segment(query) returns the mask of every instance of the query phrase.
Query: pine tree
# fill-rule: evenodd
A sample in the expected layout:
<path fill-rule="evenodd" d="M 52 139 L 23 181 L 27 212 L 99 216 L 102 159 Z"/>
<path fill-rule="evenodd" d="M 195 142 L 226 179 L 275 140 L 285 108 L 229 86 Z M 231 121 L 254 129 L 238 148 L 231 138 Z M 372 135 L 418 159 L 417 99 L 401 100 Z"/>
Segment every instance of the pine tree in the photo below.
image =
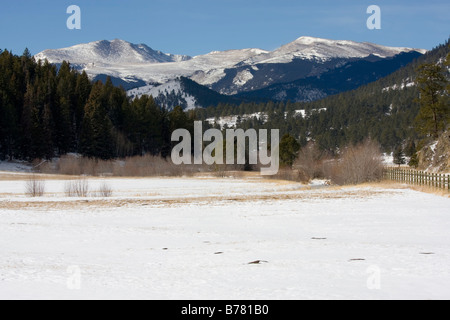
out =
<path fill-rule="evenodd" d="M 448 103 L 445 102 L 444 97 L 445 96 L 444 92 L 448 83 L 441 66 L 434 64 L 424 64 L 417 69 L 418 75 L 417 80 L 420 91 L 420 97 L 418 100 L 421 106 L 417 120 L 419 131 L 423 134 L 433 136 L 436 140 L 438 137 L 440 132 L 445 129 L 445 125 L 449 118 L 449 108 Z"/>
<path fill-rule="evenodd" d="M 393 157 L 394 156 L 393 162 L 400 167 L 402 165 L 406 164 L 406 161 L 404 152 L 402 147 L 400 146 L 399 146 L 395 149 Z"/>
<path fill-rule="evenodd" d="M 84 108 L 89 98 L 92 87 L 91 83 L 85 71 L 84 71 L 79 75 L 77 77 L 75 91 L 75 110 L 73 115 L 72 124 L 75 128 L 73 129 L 77 146 L 77 151 L 79 148 L 80 139 L 82 128 L 82 124 L 84 116 Z"/>
<path fill-rule="evenodd" d="M 75 78 L 72 74 L 70 64 L 64 61 L 61 66 L 56 80 L 57 82 L 57 101 L 58 107 L 56 107 L 53 114 L 55 122 L 55 142 L 59 154 L 63 154 L 71 151 L 75 151 L 76 144 L 75 139 L 73 119 L 74 119 L 75 105 Z"/>
<path fill-rule="evenodd" d="M 285 134 L 282 138 L 280 142 L 279 151 L 280 149 L 280 165 L 288 167 L 292 167 L 296 159 L 297 159 L 298 153 L 300 149 L 300 145 L 294 137 L 288 134 Z"/>
<path fill-rule="evenodd" d="M 80 145 L 80 149 L 82 154 L 88 157 L 95 158 L 100 158 L 106 160 L 110 159 L 114 157 L 114 147 L 112 135 L 112 125 L 107 113 L 107 109 L 103 100 L 103 84 L 99 81 L 93 86 L 91 94 L 85 107 L 85 114 L 82 127 L 82 131 Z"/>
<path fill-rule="evenodd" d="M 417 169 L 419 165 L 419 160 L 418 155 L 419 154 L 415 153 L 412 155 L 411 156 L 410 160 L 408 164 L 409 166 Z"/>

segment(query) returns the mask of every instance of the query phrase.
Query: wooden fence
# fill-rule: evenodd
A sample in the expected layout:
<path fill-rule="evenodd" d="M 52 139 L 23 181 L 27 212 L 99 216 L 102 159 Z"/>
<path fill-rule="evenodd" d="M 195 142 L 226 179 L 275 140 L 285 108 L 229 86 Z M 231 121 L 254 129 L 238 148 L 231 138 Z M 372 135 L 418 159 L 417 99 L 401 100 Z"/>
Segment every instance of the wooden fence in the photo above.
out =
<path fill-rule="evenodd" d="M 428 186 L 433 188 L 437 188 L 445 190 L 450 191 L 450 174 L 437 174 L 414 170 L 399 168 L 386 168 L 385 171 L 385 178 L 388 180 L 396 181 L 409 184 L 423 186 Z"/>

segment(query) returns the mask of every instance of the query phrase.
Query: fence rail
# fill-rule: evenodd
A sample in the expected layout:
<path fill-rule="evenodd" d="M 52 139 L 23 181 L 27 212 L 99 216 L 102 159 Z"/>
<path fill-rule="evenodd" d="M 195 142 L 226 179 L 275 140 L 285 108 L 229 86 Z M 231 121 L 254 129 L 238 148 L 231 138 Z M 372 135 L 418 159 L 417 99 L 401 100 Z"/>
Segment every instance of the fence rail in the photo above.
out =
<path fill-rule="evenodd" d="M 439 174 L 429 173 L 422 171 L 398 168 L 386 168 L 384 174 L 386 179 L 414 185 L 425 186 L 446 190 L 450 192 L 450 174 Z"/>

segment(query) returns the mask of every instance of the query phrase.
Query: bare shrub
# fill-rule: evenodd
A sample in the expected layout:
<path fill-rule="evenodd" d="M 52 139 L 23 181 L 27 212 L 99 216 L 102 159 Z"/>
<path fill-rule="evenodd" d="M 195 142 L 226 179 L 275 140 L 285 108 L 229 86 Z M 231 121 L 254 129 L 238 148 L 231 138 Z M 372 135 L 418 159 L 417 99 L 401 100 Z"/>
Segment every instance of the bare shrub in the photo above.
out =
<path fill-rule="evenodd" d="M 64 175 L 71 175 L 75 176 L 83 174 L 83 171 L 80 164 L 80 160 L 78 157 L 70 155 L 65 155 L 60 158 L 58 164 L 58 173 Z"/>
<path fill-rule="evenodd" d="M 41 172 L 50 173 L 54 173 L 64 175 L 78 176 L 82 175 L 97 176 L 105 176 L 112 175 L 113 169 L 113 161 L 107 161 L 99 159 L 95 159 L 83 157 L 73 154 L 61 156 L 57 161 L 51 162 L 44 166 L 45 171 L 41 170 Z"/>
<path fill-rule="evenodd" d="M 53 173 L 54 169 L 52 163 L 47 160 L 39 159 L 34 159 L 31 163 L 32 167 L 32 171 L 38 173 Z"/>
<path fill-rule="evenodd" d="M 41 197 L 44 195 L 45 191 L 45 182 L 37 177 L 38 176 L 33 175 L 31 178 L 26 181 L 25 190 L 26 195 L 32 197 Z"/>
<path fill-rule="evenodd" d="M 303 181 L 309 181 L 313 179 L 319 179 L 325 177 L 324 168 L 324 164 L 329 158 L 326 153 L 322 151 L 313 143 L 309 143 L 308 145 L 300 150 L 299 155 L 293 166 L 294 169 L 299 171 Z"/>
<path fill-rule="evenodd" d="M 332 182 L 339 185 L 359 184 L 361 183 L 377 181 L 381 180 L 383 176 L 383 164 L 382 155 L 379 144 L 371 140 L 364 141 L 364 143 L 346 148 L 339 159 L 333 163 L 331 163 L 328 169 Z"/>
<path fill-rule="evenodd" d="M 181 176 L 191 176 L 199 172 L 211 170 L 208 167 L 206 170 L 204 165 L 174 165 L 171 160 L 159 156 L 145 155 L 146 156 L 132 157 L 117 161 L 114 162 L 112 173 L 114 176 L 131 177 L 147 177 L 166 176 L 170 177 Z"/>
<path fill-rule="evenodd" d="M 53 162 L 47 162 L 40 166 L 40 172 L 74 176 L 102 176 L 133 177 L 174 177 L 191 176 L 203 172 L 212 172 L 218 176 L 228 176 L 230 171 L 237 171 L 245 169 L 243 165 L 225 165 L 209 166 L 205 164 L 199 165 L 192 164 L 190 165 L 175 165 L 170 158 L 164 158 L 160 156 L 149 155 L 129 157 L 124 159 L 108 160 L 110 161 L 82 157 L 74 154 L 70 154 L 61 157 Z M 260 167 L 254 164 L 253 169 L 256 170 Z"/>
<path fill-rule="evenodd" d="M 87 197 L 89 194 L 89 182 L 86 178 L 81 178 L 81 179 L 70 181 L 66 183 L 65 188 L 65 192 L 66 196 L 71 197 Z"/>
<path fill-rule="evenodd" d="M 100 186 L 96 193 L 97 196 L 100 197 L 106 197 L 104 198 L 111 197 L 113 194 L 113 190 L 109 184 L 105 182 L 103 182 Z"/>

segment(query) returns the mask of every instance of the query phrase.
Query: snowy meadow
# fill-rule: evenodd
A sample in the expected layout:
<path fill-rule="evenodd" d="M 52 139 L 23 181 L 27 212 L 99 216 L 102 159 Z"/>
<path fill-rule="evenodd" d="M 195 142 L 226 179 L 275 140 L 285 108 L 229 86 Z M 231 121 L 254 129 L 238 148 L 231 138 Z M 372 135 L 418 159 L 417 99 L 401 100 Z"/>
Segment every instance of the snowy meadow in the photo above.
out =
<path fill-rule="evenodd" d="M 55 176 L 41 176 L 46 191 L 42 197 L 26 196 L 27 173 L 0 173 L 0 299 L 288 299 L 450 299 L 450 218 L 448 214 L 449 198 L 415 191 L 402 187 L 371 186 L 340 188 L 327 187 L 320 180 L 308 185 L 249 177 L 245 179 L 217 178 L 145 178 L 140 179 L 94 178 L 87 179 L 87 193 L 82 196 L 67 193 L 68 178 Z M 105 195 L 97 192 L 106 185 L 112 193 Z"/>

